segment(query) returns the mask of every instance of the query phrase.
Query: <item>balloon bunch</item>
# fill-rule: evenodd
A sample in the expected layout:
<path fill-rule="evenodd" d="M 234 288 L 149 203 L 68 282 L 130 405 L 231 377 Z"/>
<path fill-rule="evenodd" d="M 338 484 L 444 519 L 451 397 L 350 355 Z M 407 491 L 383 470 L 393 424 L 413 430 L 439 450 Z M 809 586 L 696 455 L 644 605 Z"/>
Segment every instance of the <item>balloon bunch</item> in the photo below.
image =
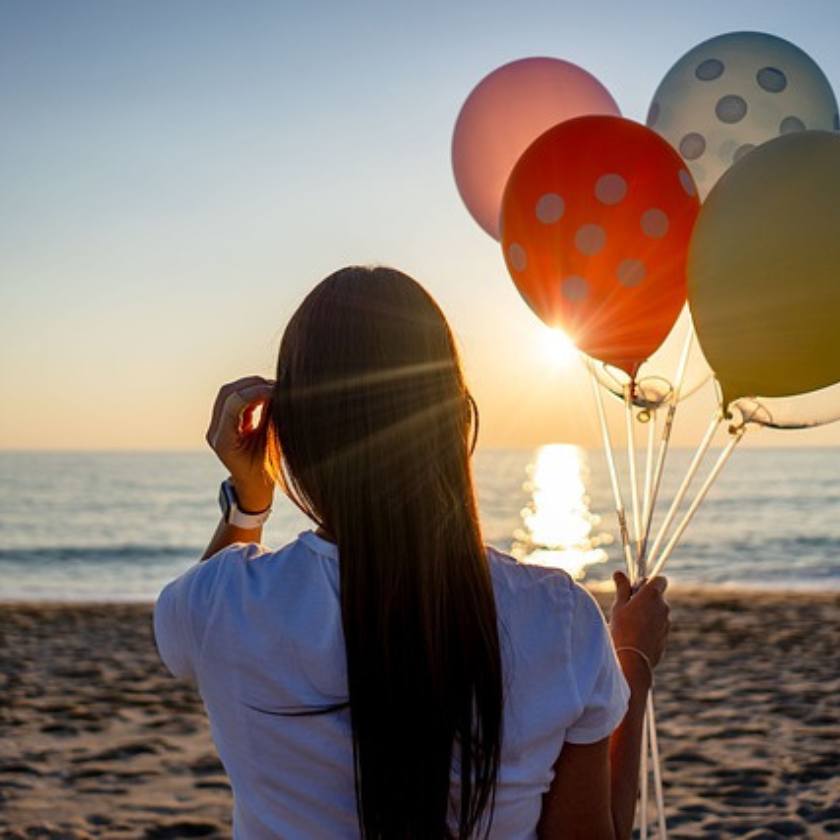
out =
<path fill-rule="evenodd" d="M 700 349 L 715 375 L 720 405 L 649 552 L 653 574 L 661 570 L 717 475 L 749 426 L 793 429 L 822 424 L 840 418 L 840 356 L 831 325 L 840 317 L 840 245 L 834 232 L 840 220 L 840 118 L 832 87 L 817 64 L 799 48 L 785 40 L 765 33 L 739 32 L 718 36 L 693 48 L 673 66 L 655 92 L 646 123 L 680 150 L 704 200 L 690 243 L 687 266 L 688 302 Z M 664 540 L 718 426 L 726 422 L 731 437 L 666 545 Z"/>
<path fill-rule="evenodd" d="M 500 242 L 508 272 L 525 302 L 548 326 L 561 328 L 578 348 L 591 374 L 626 562 L 634 580 L 659 573 L 710 487 L 749 426 L 798 428 L 840 418 L 840 140 L 837 102 L 821 69 L 800 48 L 772 35 L 738 31 L 706 41 L 684 55 L 665 76 L 653 98 L 645 126 L 622 117 L 607 90 L 583 69 L 553 58 L 529 58 L 503 66 L 486 77 L 468 97 L 457 120 L 453 144 L 454 177 L 466 206 L 483 229 Z M 714 375 L 720 405 L 654 538 L 650 539 L 654 510 L 678 402 Z M 632 523 L 628 523 L 602 393 L 621 397 L 625 410 Z M 661 837 L 667 837 L 652 700 L 648 707 L 645 759 L 651 759 Z M 675 528 L 675 522 L 718 428 L 728 429 L 729 439 Z M 647 422 L 647 455 L 643 480 L 636 462 L 635 421 Z M 647 770 L 642 771 L 641 837 L 647 837 Z"/>

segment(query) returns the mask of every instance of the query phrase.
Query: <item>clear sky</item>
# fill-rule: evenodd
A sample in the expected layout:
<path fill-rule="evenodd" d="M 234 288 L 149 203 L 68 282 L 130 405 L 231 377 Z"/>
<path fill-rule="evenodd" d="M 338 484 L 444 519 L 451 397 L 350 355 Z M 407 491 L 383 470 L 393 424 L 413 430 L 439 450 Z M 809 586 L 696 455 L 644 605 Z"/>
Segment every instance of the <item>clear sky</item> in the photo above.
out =
<path fill-rule="evenodd" d="M 643 122 L 653 91 L 676 59 L 703 40 L 733 30 L 763 30 L 792 41 L 813 57 L 836 87 L 840 82 L 840 5 L 834 0 L 604 0 L 533 2 L 426 0 L 422 3 L 291 0 L 0 0 L 0 448 L 190 448 L 200 446 L 214 390 L 226 380 L 250 373 L 270 375 L 282 326 L 307 290 L 329 272 L 347 263 L 391 263 L 421 279 L 447 312 L 463 349 L 469 379 L 482 410 L 484 444 L 518 446 L 557 441 L 592 443 L 597 420 L 584 377 L 552 364 L 542 344 L 542 329 L 510 282 L 497 244 L 474 223 L 457 194 L 450 163 L 451 136 L 458 111 L 472 88 L 491 70 L 514 59 L 544 55 L 570 60 L 591 72 L 610 90 L 626 116 Z M 840 443 L 840 427 L 807 432 L 761 434 L 776 444 Z M 688 402 L 680 442 L 696 442 L 709 411 Z"/>

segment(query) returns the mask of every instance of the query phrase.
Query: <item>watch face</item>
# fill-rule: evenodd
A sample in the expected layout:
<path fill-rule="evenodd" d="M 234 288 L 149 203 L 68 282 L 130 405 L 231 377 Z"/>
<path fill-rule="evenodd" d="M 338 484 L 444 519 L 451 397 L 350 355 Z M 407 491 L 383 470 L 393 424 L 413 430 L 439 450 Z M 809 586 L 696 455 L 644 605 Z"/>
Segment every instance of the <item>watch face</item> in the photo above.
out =
<path fill-rule="evenodd" d="M 224 522 L 242 529 L 256 529 L 261 527 L 269 517 L 271 513 L 271 507 L 259 513 L 250 513 L 240 510 L 236 491 L 230 478 L 221 483 L 219 494 L 219 502 Z"/>
<path fill-rule="evenodd" d="M 222 513 L 224 521 L 229 522 L 230 513 L 236 503 L 234 492 L 229 480 L 226 480 L 221 483 L 219 494 L 219 503 Z"/>

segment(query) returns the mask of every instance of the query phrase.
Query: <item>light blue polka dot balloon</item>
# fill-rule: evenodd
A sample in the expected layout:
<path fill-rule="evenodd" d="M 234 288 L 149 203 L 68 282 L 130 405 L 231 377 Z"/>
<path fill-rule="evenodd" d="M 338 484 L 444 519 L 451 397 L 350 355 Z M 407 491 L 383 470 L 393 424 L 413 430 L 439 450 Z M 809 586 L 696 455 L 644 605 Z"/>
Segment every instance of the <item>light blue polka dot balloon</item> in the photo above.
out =
<path fill-rule="evenodd" d="M 697 184 L 701 197 L 705 197 L 725 170 L 757 146 L 780 135 L 805 130 L 840 130 L 837 101 L 830 84 L 818 65 L 798 47 L 776 36 L 755 32 L 735 32 L 713 38 L 692 49 L 672 67 L 654 94 L 646 123 L 671 143 L 684 158 Z"/>

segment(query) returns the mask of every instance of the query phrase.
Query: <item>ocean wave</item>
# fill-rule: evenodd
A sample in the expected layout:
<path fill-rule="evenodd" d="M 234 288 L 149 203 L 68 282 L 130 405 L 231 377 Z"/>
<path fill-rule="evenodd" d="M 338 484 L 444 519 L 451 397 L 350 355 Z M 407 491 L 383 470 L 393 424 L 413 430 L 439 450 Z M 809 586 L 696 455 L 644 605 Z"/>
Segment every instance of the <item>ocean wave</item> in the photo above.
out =
<path fill-rule="evenodd" d="M 166 562 L 187 558 L 197 559 L 204 549 L 199 546 L 166 546 L 138 545 L 97 546 L 64 546 L 0 549 L 0 564 L 18 565 L 83 563 L 82 564 L 100 564 L 159 561 Z"/>

